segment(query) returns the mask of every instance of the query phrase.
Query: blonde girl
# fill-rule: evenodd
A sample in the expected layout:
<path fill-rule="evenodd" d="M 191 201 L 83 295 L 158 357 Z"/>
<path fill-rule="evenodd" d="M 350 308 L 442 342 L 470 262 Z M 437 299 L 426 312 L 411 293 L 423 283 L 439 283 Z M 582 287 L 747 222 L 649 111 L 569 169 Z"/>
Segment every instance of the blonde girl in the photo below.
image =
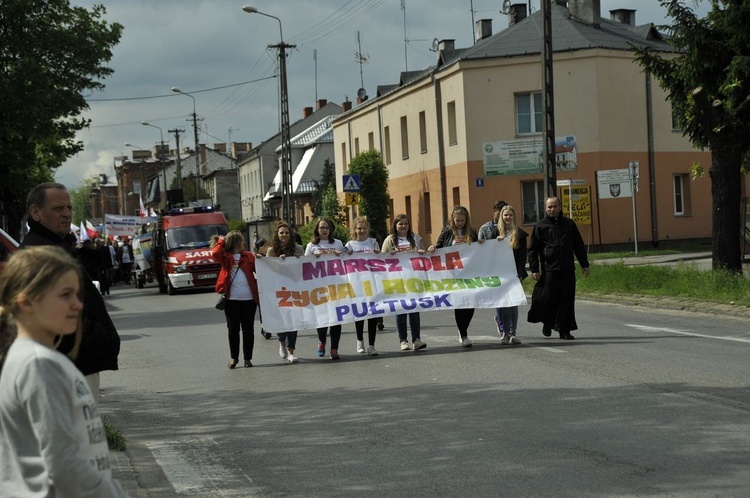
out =
<path fill-rule="evenodd" d="M 452 209 L 449 224 L 441 232 L 437 240 L 436 244 L 429 247 L 427 252 L 431 252 L 438 248 L 448 247 L 459 244 L 469 244 L 478 240 L 478 236 L 477 231 L 471 226 L 469 212 L 464 206 L 457 206 Z M 472 343 L 468 337 L 468 328 L 475 313 L 475 309 L 472 308 L 468 309 L 454 309 L 455 322 L 459 333 L 459 343 L 464 347 L 471 347 Z"/>
<path fill-rule="evenodd" d="M 302 246 L 296 243 L 292 235 L 293 231 L 289 224 L 281 220 L 275 227 L 270 246 L 267 250 L 266 257 L 277 257 L 283 260 L 288 257 L 299 257 L 303 254 L 303 250 Z M 289 331 L 287 332 L 277 333 L 279 344 L 279 355 L 281 359 L 293 363 L 297 363 L 298 359 L 295 355 L 296 344 L 298 331 Z"/>
<path fill-rule="evenodd" d="M 404 251 L 413 251 L 421 254 L 425 253 L 422 243 L 422 238 L 417 234 L 412 231 L 408 216 L 404 214 L 399 214 L 394 218 L 389 236 L 384 240 L 383 244 L 382 251 L 393 254 Z M 415 351 L 426 348 L 426 343 L 422 342 L 420 338 L 420 316 L 419 312 L 406 313 L 396 314 L 397 329 L 401 351 L 406 351 L 412 348 Z M 407 331 L 407 316 L 412 336 L 412 347 L 409 346 Z"/>
<path fill-rule="evenodd" d="M 380 253 L 380 248 L 378 243 L 375 239 L 370 237 L 370 226 L 367 218 L 363 216 L 355 219 L 352 225 L 352 236 L 345 246 L 349 254 L 355 253 Z M 377 328 L 380 321 L 379 317 L 367 318 L 368 332 L 368 347 L 365 351 L 364 344 L 364 320 L 355 321 L 355 330 L 357 338 L 357 344 L 356 349 L 357 353 L 366 353 L 371 356 L 375 356 L 379 354 L 375 348 L 375 343 Z"/>
<path fill-rule="evenodd" d="M 75 335 L 78 343 L 80 338 L 82 274 L 77 262 L 60 247 L 38 246 L 18 251 L 11 257 L 0 278 L 0 433 L 0 461 L 3 467 L 3 476 L 0 480 L 0 496 L 59 496 L 126 497 L 120 484 L 112 478 L 106 434 L 89 384 L 70 359 L 55 349 L 63 336 Z"/>
<path fill-rule="evenodd" d="M 229 368 L 234 369 L 239 362 L 240 338 L 240 329 L 242 333 L 242 346 L 245 368 L 252 367 L 252 360 L 254 345 L 254 320 L 259 301 L 257 284 L 255 276 L 255 262 L 256 256 L 245 248 L 245 240 L 240 231 L 232 230 L 225 236 L 212 236 L 211 249 L 214 260 L 222 265 L 215 287 L 217 293 L 224 294 L 227 302 L 224 311 L 227 325 L 230 354 Z"/>
<path fill-rule="evenodd" d="M 527 252 L 527 239 L 528 235 L 524 230 L 517 226 L 515 210 L 512 206 L 506 205 L 501 209 L 499 221 L 492 234 L 492 238 L 496 238 L 498 241 L 507 239 L 513 252 L 518 278 L 522 281 L 529 275 L 526 270 Z M 518 320 L 518 306 L 498 308 L 496 312 L 499 322 L 505 326 L 501 338 L 501 344 L 522 344 L 516 335 Z"/>
<path fill-rule="evenodd" d="M 305 250 L 305 255 L 313 255 L 317 257 L 328 254 L 340 255 L 344 253 L 345 249 L 341 241 L 334 237 L 335 225 L 332 220 L 321 216 L 315 224 L 312 237 Z M 338 351 L 341 334 L 342 325 L 338 324 L 330 327 L 324 327 L 316 328 L 319 340 L 317 352 L 318 357 L 325 357 L 326 342 L 328 330 L 330 330 L 331 343 L 330 356 L 331 360 L 338 360 L 340 357 Z"/>

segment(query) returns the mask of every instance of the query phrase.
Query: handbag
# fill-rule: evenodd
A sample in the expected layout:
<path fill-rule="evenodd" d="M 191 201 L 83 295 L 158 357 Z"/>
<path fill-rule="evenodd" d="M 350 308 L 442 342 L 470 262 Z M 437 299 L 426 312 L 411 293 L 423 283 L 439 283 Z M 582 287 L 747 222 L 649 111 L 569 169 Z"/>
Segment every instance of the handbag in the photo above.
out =
<path fill-rule="evenodd" d="M 220 310 L 225 310 L 226 306 L 226 297 L 224 293 L 221 293 L 218 301 L 215 305 L 215 309 Z M 239 265 L 237 265 L 237 271 L 233 274 L 228 288 L 231 288 L 232 282 L 238 271 L 240 271 Z"/>

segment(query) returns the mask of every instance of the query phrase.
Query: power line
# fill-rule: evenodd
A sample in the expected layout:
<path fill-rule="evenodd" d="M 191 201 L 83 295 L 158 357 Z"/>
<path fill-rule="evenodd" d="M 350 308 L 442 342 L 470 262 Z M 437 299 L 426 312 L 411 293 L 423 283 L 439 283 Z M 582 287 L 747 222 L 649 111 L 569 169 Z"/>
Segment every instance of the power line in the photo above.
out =
<path fill-rule="evenodd" d="M 253 80 L 211 88 L 191 91 L 185 93 L 195 94 L 224 89 L 258 82 L 270 79 L 276 78 L 276 75 L 273 75 Z M 122 101 L 143 100 L 168 97 L 174 97 L 174 92 L 169 94 L 137 97 L 121 98 L 97 99 L 87 99 L 87 102 L 111 102 Z"/>

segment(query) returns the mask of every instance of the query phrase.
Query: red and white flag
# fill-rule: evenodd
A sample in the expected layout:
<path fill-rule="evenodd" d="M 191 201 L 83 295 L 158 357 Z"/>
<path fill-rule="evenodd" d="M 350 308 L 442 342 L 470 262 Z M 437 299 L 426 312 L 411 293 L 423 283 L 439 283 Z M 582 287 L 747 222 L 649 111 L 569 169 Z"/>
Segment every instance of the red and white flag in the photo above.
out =
<path fill-rule="evenodd" d="M 92 223 L 87 220 L 86 219 L 85 226 L 85 230 L 87 234 L 90 239 L 96 239 L 100 236 L 98 232 Z"/>

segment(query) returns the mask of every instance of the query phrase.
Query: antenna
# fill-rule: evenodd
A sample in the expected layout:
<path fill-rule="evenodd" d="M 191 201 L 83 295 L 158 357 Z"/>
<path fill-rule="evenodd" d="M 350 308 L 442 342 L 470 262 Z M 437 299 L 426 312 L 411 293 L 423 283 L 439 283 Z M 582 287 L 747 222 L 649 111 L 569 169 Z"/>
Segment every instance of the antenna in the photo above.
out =
<path fill-rule="evenodd" d="M 510 10 L 511 4 L 510 0 L 504 0 L 502 4 L 502 8 L 501 13 L 506 15 L 508 14 Z"/>
<path fill-rule="evenodd" d="M 363 76 L 363 63 L 369 63 L 369 55 L 361 53 L 361 46 L 360 31 L 357 31 L 356 34 L 358 46 L 358 51 L 354 52 L 355 61 L 359 63 L 360 69 L 360 73 L 361 87 L 364 87 Z"/>
<path fill-rule="evenodd" d="M 439 40 L 438 38 L 434 38 L 432 42 L 430 50 L 434 52 L 437 52 L 439 48 Z"/>

